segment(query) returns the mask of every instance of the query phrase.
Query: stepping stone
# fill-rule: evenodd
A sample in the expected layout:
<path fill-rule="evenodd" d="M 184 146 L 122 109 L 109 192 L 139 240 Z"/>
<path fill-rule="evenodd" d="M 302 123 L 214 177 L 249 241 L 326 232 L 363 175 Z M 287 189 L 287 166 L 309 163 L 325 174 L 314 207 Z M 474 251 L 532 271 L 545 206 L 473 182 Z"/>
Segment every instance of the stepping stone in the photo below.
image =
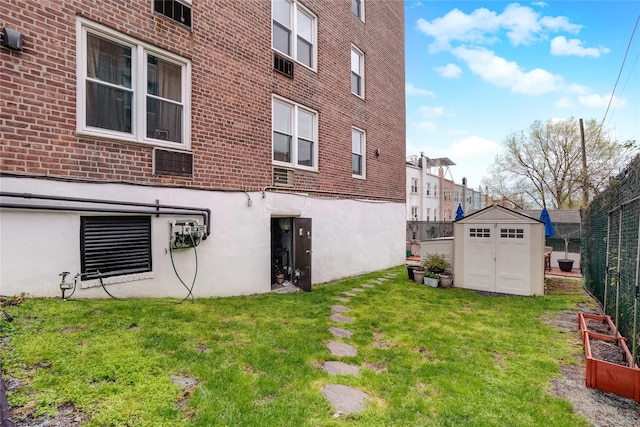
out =
<path fill-rule="evenodd" d="M 363 284 L 360 286 L 367 288 L 372 288 L 375 286 L 371 284 Z"/>
<path fill-rule="evenodd" d="M 352 332 L 344 329 L 333 327 L 331 327 L 330 330 L 334 337 L 341 338 L 350 338 L 354 335 L 353 334 Z"/>
<path fill-rule="evenodd" d="M 352 292 L 342 292 L 342 294 L 347 296 L 354 297 L 358 295 Z"/>
<path fill-rule="evenodd" d="M 388 278 L 382 277 L 383 278 L 379 278 L 378 281 L 383 282 L 385 282 L 389 280 Z"/>
<path fill-rule="evenodd" d="M 327 343 L 327 347 L 334 356 L 355 357 L 357 354 L 357 350 L 352 346 L 348 344 L 341 342 L 335 341 Z"/>
<path fill-rule="evenodd" d="M 353 288 L 352 291 L 357 292 L 365 292 L 365 290 L 360 288 Z"/>
<path fill-rule="evenodd" d="M 334 299 L 345 303 L 350 302 L 350 299 L 349 298 L 341 297 L 335 297 Z"/>
<path fill-rule="evenodd" d="M 331 320 L 336 322 L 345 323 L 352 323 L 353 321 L 353 319 L 349 317 L 342 315 L 338 313 L 333 313 L 330 317 Z"/>
<path fill-rule="evenodd" d="M 359 375 L 360 371 L 359 367 L 347 364 L 343 362 L 335 361 L 329 361 L 324 363 L 323 370 L 330 374 L 339 375 Z"/>
<path fill-rule="evenodd" d="M 334 312 L 338 312 L 339 313 L 351 311 L 351 308 L 345 306 L 339 305 L 334 305 L 331 307 Z"/>
<path fill-rule="evenodd" d="M 364 402 L 368 395 L 361 391 L 344 385 L 334 384 L 329 384 L 323 388 L 322 393 L 332 406 L 334 410 L 339 414 L 345 414 L 358 413 L 364 411 Z"/>

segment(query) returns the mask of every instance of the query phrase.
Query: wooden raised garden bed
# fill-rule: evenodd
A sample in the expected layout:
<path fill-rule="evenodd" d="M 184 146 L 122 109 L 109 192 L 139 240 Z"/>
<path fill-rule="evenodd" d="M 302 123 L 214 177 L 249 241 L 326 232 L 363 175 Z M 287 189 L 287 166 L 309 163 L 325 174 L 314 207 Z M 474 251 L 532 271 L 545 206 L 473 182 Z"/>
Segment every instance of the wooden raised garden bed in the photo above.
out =
<path fill-rule="evenodd" d="M 579 313 L 579 323 L 584 345 L 586 361 L 586 386 L 634 400 L 640 403 L 640 369 L 634 362 L 625 340 L 618 332 L 614 337 L 615 327 L 608 316 L 601 316 L 584 313 Z M 589 323 L 595 321 L 596 325 L 590 329 Z M 606 328 L 611 328 L 608 335 Z"/>

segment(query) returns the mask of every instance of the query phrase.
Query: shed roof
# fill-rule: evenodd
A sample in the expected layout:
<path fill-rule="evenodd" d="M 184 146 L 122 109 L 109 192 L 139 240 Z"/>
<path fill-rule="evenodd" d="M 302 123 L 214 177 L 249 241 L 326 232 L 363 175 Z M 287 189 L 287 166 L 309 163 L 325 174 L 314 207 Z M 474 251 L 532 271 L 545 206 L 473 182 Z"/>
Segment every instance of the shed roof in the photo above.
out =
<path fill-rule="evenodd" d="M 549 214 L 552 222 L 555 223 L 581 223 L 580 210 L 553 209 L 548 209 Z M 520 210 L 520 212 L 533 218 L 539 218 L 542 210 Z"/>
<path fill-rule="evenodd" d="M 493 205 L 470 214 L 461 219 L 453 222 L 458 223 L 474 222 L 486 220 L 493 221 L 504 221 L 526 223 L 544 223 L 538 219 L 527 215 L 519 211 L 514 210 L 498 205 Z"/>

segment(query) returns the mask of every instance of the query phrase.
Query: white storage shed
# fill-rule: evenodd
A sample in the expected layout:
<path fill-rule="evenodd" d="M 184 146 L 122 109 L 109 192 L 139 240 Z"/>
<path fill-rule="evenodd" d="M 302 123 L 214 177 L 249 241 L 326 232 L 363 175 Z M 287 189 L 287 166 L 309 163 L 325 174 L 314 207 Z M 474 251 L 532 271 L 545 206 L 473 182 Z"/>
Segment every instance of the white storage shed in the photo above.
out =
<path fill-rule="evenodd" d="M 497 205 L 493 205 L 454 222 L 454 260 L 455 287 L 501 293 L 520 295 L 544 295 L 544 251 L 545 239 L 543 222 L 513 210 Z"/>

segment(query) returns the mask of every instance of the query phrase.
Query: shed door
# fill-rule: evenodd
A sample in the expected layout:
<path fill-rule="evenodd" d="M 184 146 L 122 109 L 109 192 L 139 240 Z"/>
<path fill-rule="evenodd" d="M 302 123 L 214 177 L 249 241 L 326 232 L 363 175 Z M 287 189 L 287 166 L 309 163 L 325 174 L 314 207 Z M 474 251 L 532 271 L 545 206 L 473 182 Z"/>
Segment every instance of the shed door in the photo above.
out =
<path fill-rule="evenodd" d="M 496 231 L 496 292 L 520 295 L 530 295 L 531 243 L 530 228 L 530 224 L 498 224 Z"/>
<path fill-rule="evenodd" d="M 465 224 L 464 243 L 465 247 L 464 256 L 464 278 L 465 288 L 495 292 L 495 275 L 496 271 L 495 264 L 495 224 Z"/>

